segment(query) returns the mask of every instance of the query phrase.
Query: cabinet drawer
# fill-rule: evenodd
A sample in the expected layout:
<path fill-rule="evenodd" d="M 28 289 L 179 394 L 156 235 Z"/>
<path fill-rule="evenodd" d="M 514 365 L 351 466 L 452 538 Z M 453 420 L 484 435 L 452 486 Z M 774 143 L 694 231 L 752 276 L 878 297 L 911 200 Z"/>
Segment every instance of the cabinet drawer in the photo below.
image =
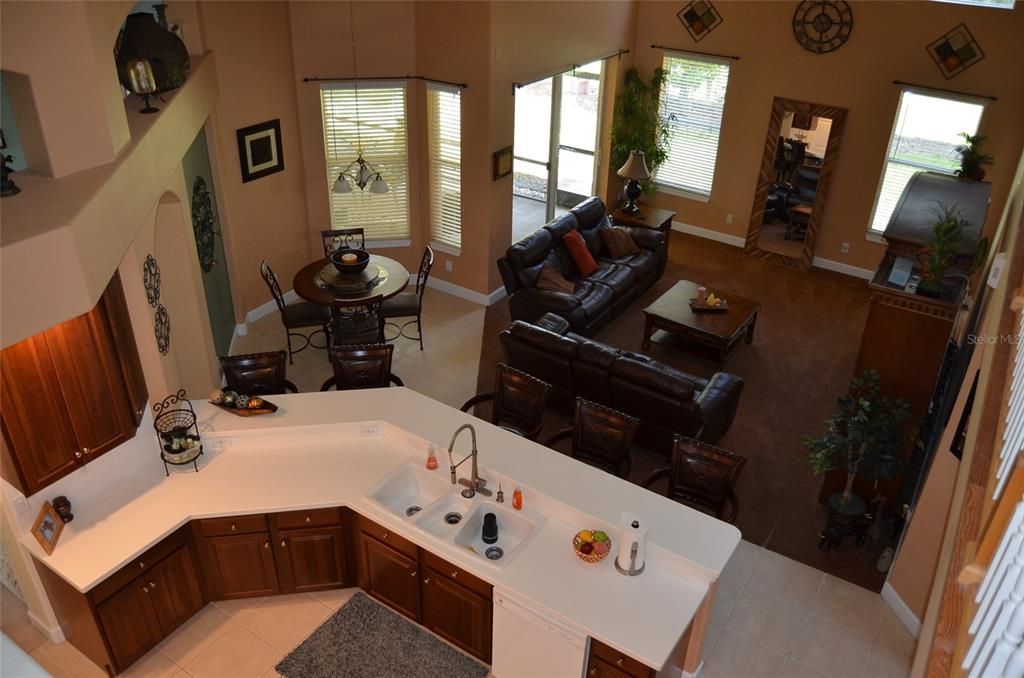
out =
<path fill-rule="evenodd" d="M 133 560 L 92 589 L 89 594 L 95 604 L 99 604 L 122 588 L 138 575 L 145 571 L 179 547 L 185 544 L 185 532 L 180 529 Z"/>
<path fill-rule="evenodd" d="M 271 517 L 276 529 L 288 529 L 310 527 L 333 526 L 342 524 L 342 513 L 340 508 L 323 508 L 275 513 Z"/>
<path fill-rule="evenodd" d="M 461 585 L 467 589 L 474 592 L 488 600 L 492 600 L 492 586 L 485 581 L 471 574 L 435 555 L 425 550 L 422 553 L 422 563 L 448 579 Z"/>
<path fill-rule="evenodd" d="M 356 521 L 359 530 L 371 537 L 389 546 L 400 553 L 412 559 L 416 559 L 418 550 L 417 546 L 412 542 L 394 533 L 390 530 L 362 516 L 358 516 Z"/>
<path fill-rule="evenodd" d="M 595 663 L 600 667 L 602 662 L 630 677 L 645 678 L 651 677 L 655 674 L 650 668 L 638 661 L 619 652 L 608 646 L 594 639 L 590 640 L 590 654 L 601 661 Z M 598 675 L 608 675 L 599 673 Z"/>
<path fill-rule="evenodd" d="M 204 536 L 215 536 L 237 534 L 242 534 L 268 531 L 266 514 L 249 515 L 198 520 L 200 533 Z"/>

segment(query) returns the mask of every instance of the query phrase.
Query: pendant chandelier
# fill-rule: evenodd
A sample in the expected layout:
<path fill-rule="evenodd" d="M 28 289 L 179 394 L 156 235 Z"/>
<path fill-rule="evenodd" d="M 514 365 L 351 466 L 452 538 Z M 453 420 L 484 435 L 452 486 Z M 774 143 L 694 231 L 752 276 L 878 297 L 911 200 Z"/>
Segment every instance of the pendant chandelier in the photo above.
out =
<path fill-rule="evenodd" d="M 357 157 L 340 172 L 333 186 L 333 192 L 337 194 L 347 194 L 353 191 L 353 184 L 363 191 L 368 186 L 371 193 L 383 194 L 391 190 L 378 169 L 364 159 L 360 128 L 357 59 L 354 23 L 354 0 L 349 4 L 350 22 L 350 33 L 352 53 L 353 76 L 357 141 Z"/>

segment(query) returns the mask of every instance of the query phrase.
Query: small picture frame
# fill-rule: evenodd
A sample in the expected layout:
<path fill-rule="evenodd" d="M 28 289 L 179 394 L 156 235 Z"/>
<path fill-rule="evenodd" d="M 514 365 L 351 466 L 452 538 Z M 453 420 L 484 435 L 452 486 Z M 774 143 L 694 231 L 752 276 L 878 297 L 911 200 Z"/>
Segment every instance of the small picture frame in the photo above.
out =
<path fill-rule="evenodd" d="M 239 129 L 236 131 L 243 184 L 244 183 L 284 170 L 284 162 L 281 139 L 280 119 L 276 119 Z"/>
<path fill-rule="evenodd" d="M 705 37 L 722 22 L 722 16 L 709 0 L 693 0 L 676 15 L 696 43 Z"/>
<path fill-rule="evenodd" d="M 50 502 L 46 501 L 40 510 L 31 531 L 34 536 L 48 555 L 52 553 L 64 527 L 64 523 Z"/>
<path fill-rule="evenodd" d="M 497 180 L 510 175 L 513 169 L 513 146 L 509 146 L 493 153 L 493 180 Z"/>
<path fill-rule="evenodd" d="M 984 54 L 981 48 L 965 24 L 960 24 L 929 45 L 927 50 L 946 79 L 952 78 L 984 58 Z"/>

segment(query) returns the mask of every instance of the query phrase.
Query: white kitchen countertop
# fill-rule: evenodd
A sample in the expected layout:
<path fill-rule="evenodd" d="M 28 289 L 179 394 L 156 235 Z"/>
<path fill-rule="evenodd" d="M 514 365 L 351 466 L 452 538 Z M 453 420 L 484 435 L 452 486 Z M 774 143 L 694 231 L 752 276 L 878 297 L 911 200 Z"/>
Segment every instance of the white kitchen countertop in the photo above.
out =
<path fill-rule="evenodd" d="M 53 554 L 48 557 L 29 534 L 22 541 L 32 554 L 80 591 L 87 591 L 191 519 L 345 505 L 498 587 L 505 588 L 589 635 L 658 670 L 665 664 L 741 538 L 736 528 L 496 427 L 407 388 L 279 395 L 269 398 L 281 409 L 274 415 L 243 418 L 194 400 L 206 451 L 196 474 L 189 465 L 164 478 L 154 434 L 152 449 L 158 473 L 134 482 L 121 479 L 90 504 L 74 506 L 76 519 L 67 525 Z M 514 483 L 523 487 L 525 509 L 547 516 L 530 540 L 502 568 L 416 527 L 411 520 L 395 516 L 366 495 L 383 477 L 405 462 L 423 463 L 427 440 L 438 446 L 439 474 L 448 480 L 447 445 L 457 426 L 469 422 L 476 427 L 481 475 L 500 474 L 509 507 Z M 625 510 L 644 518 L 649 530 L 646 572 L 636 577 L 620 576 L 613 568 L 621 512 Z M 597 565 L 584 564 L 571 552 L 571 536 L 582 528 L 606 528 L 614 543 L 611 555 Z M 457 460 L 470 450 L 467 433 L 456 444 Z M 469 474 L 469 463 L 459 468 L 460 478 Z"/>

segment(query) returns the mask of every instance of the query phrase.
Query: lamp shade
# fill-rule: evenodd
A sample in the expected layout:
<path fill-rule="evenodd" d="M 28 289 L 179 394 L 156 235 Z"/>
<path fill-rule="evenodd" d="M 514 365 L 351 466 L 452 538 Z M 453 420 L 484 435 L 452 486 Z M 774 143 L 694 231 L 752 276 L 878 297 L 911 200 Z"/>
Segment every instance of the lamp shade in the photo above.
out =
<path fill-rule="evenodd" d="M 386 193 L 389 191 L 389 187 L 385 180 L 378 174 L 370 185 L 370 192 L 378 194 Z"/>
<path fill-rule="evenodd" d="M 343 175 L 339 175 L 333 186 L 333 192 L 337 194 L 346 194 L 352 192 L 352 188 L 350 183 Z"/>
<path fill-rule="evenodd" d="M 638 150 L 633 150 L 624 164 L 617 172 L 618 176 L 627 179 L 642 180 L 650 178 L 650 173 L 646 165 L 644 153 Z"/>

